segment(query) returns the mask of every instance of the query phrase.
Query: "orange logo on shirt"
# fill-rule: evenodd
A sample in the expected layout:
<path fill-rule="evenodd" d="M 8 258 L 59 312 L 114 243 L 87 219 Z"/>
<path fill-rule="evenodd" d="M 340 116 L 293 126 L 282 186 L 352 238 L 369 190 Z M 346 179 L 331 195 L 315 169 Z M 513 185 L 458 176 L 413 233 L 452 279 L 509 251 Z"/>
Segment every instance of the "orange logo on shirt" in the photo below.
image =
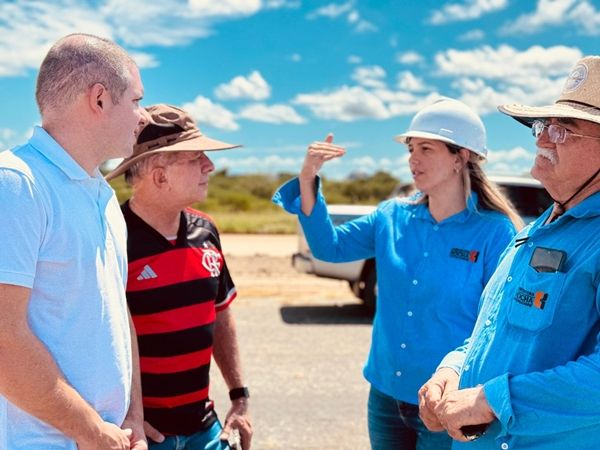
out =
<path fill-rule="evenodd" d="M 535 298 L 534 296 L 533 306 L 539 309 L 543 310 L 548 297 L 548 294 L 540 291 L 536 291 L 538 292 L 535 292 Z"/>

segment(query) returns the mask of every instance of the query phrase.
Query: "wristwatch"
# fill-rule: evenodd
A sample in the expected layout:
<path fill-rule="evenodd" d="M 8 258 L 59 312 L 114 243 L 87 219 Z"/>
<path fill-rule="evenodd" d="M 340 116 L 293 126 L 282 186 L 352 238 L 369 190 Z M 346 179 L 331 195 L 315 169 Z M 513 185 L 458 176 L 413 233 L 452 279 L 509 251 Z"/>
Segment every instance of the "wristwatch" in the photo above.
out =
<path fill-rule="evenodd" d="M 229 397 L 231 401 L 233 401 L 240 398 L 249 398 L 250 396 L 248 387 L 244 386 L 242 387 L 234 388 L 229 391 Z"/>

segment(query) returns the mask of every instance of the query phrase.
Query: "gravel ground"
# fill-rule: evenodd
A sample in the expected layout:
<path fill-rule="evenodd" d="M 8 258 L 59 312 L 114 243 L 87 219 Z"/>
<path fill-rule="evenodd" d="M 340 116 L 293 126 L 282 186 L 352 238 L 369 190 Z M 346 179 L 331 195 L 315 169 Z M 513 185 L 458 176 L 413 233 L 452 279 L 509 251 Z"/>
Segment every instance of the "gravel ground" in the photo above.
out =
<path fill-rule="evenodd" d="M 254 427 L 253 449 L 338 450 L 368 449 L 366 418 L 367 383 L 362 376 L 362 365 L 368 351 L 372 322 L 345 282 L 317 278 L 295 272 L 291 267 L 291 255 L 297 243 L 295 236 L 259 236 L 223 235 L 222 240 L 227 261 L 238 290 L 238 297 L 233 305 L 237 323 L 244 370 L 251 393 L 250 404 Z M 228 406 L 227 390 L 215 365 L 212 372 L 211 396 L 216 401 L 217 411 L 223 418 Z"/>

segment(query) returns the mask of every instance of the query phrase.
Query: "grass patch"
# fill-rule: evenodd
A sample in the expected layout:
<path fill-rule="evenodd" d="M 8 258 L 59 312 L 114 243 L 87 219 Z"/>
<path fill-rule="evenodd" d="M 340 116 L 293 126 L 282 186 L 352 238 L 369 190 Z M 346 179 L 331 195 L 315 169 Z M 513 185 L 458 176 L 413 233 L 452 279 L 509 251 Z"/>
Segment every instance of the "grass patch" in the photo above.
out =
<path fill-rule="evenodd" d="M 283 211 L 245 212 L 234 212 L 214 211 L 209 213 L 216 223 L 221 234 L 222 233 L 277 234 L 293 234 L 297 232 L 297 221 L 296 217 Z"/>

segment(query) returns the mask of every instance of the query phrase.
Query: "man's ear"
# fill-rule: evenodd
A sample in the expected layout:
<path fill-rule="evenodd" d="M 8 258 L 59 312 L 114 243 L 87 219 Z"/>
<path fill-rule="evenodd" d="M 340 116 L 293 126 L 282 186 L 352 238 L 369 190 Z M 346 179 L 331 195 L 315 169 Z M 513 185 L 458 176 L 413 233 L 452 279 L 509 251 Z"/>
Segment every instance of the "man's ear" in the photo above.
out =
<path fill-rule="evenodd" d="M 104 110 L 108 96 L 108 92 L 102 83 L 95 83 L 91 88 L 89 92 L 88 98 L 88 102 L 91 109 L 93 111 L 96 113 L 102 113 Z"/>
<path fill-rule="evenodd" d="M 167 175 L 165 169 L 162 167 L 154 167 L 152 170 L 151 174 L 152 176 L 152 180 L 154 184 L 157 188 L 163 188 L 167 185 L 168 181 Z"/>

